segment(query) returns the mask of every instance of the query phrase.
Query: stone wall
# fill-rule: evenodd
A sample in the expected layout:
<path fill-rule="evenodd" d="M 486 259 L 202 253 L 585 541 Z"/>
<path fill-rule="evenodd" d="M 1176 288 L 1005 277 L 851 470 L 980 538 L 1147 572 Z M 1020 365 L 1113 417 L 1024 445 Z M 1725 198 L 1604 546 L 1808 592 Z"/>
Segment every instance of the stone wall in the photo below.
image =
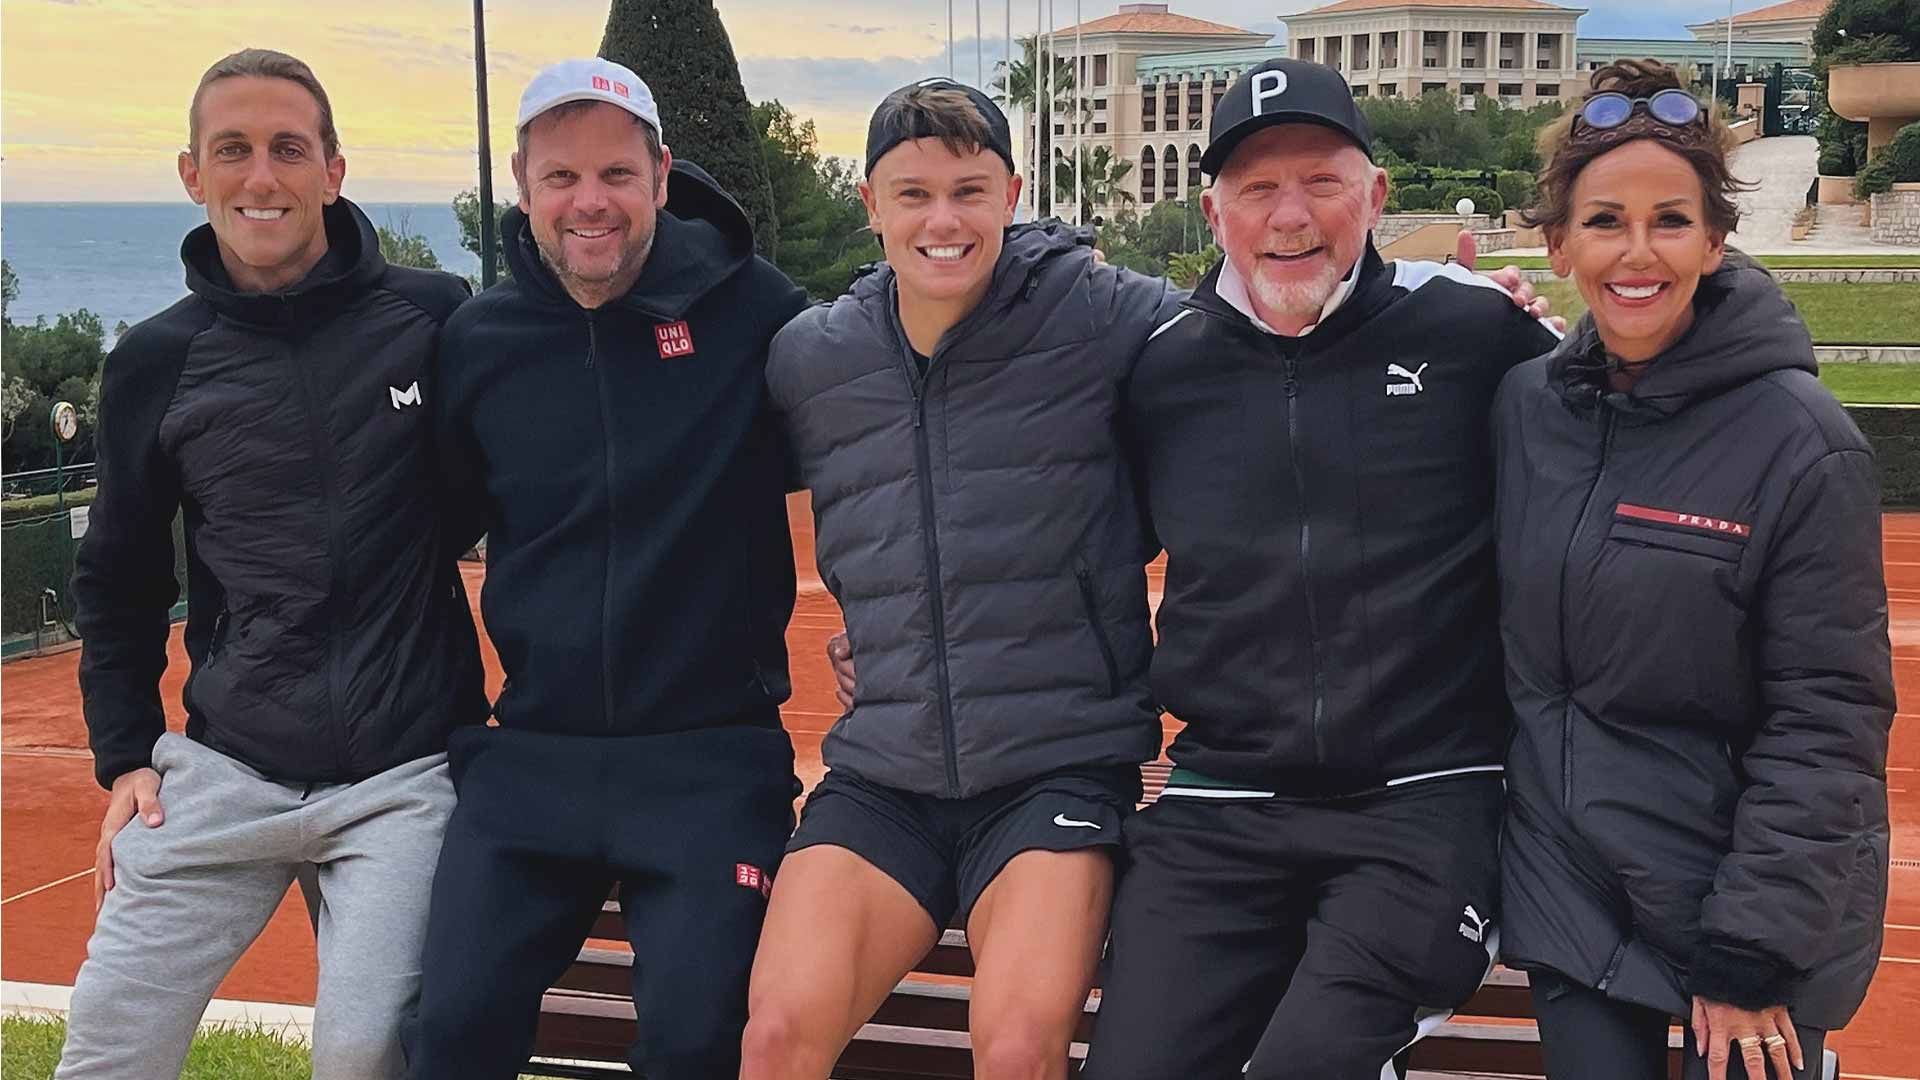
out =
<path fill-rule="evenodd" d="M 1871 240 L 1876 243 L 1916 246 L 1920 244 L 1920 184 L 1897 184 L 1893 191 L 1871 195 Z"/>
<path fill-rule="evenodd" d="M 1442 223 L 1464 224 L 1477 232 L 1492 227 L 1489 216 L 1480 212 L 1463 219 L 1457 214 L 1385 214 L 1375 232 L 1376 245 L 1383 248 L 1427 225 Z"/>

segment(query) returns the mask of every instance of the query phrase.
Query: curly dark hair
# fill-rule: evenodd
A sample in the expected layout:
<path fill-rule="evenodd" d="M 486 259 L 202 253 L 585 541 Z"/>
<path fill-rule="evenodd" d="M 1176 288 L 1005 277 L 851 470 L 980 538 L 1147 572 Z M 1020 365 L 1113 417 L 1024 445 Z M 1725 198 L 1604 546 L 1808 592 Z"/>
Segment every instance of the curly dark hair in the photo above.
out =
<path fill-rule="evenodd" d="M 1593 160 L 1632 140 L 1651 139 L 1684 158 L 1701 178 L 1708 228 L 1722 236 L 1735 231 L 1740 215 L 1734 196 L 1752 187 L 1732 176 L 1727 158 L 1737 143 L 1717 103 L 1707 106 L 1705 129 L 1675 130 L 1637 113 L 1626 125 L 1600 136 L 1584 126 L 1576 132 L 1574 124 L 1585 101 L 1602 92 L 1616 92 L 1638 100 L 1667 89 L 1686 89 L 1675 70 L 1656 59 L 1616 61 L 1593 72 L 1589 91 L 1574 108 L 1541 131 L 1538 145 L 1541 158 L 1548 163 L 1539 178 L 1539 196 L 1536 205 L 1522 213 L 1522 222 L 1554 235 L 1564 229 L 1572 216 L 1572 192 L 1578 176 Z"/>

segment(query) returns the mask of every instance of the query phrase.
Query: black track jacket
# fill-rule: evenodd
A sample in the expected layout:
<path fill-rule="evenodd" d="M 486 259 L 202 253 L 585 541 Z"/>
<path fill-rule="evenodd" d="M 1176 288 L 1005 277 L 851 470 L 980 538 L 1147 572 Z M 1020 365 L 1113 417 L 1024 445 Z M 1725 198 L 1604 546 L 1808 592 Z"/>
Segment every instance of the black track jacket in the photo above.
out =
<path fill-rule="evenodd" d="M 1297 798 L 1350 794 L 1439 771 L 1499 767 L 1511 717 L 1502 689 L 1492 538 L 1493 475 L 1487 423 L 1494 391 L 1507 370 L 1553 345 L 1553 333 L 1515 307 L 1505 292 L 1459 267 L 1382 261 L 1369 243 L 1349 298 L 1301 338 L 1266 334 L 1218 296 L 1216 265 L 1174 321 L 1160 328 L 1142 354 L 1129 389 L 1128 420 L 1141 456 L 1153 526 L 1169 557 L 1151 683 L 1158 700 L 1187 725 L 1168 750 L 1177 765 L 1216 778 Z"/>
<path fill-rule="evenodd" d="M 151 747 L 166 728 L 158 684 L 167 662 L 168 610 L 177 598 L 171 524 L 183 512 L 190 602 L 184 644 L 192 667 L 184 689 L 189 735 L 279 781 L 351 782 L 442 749 L 452 726 L 485 719 L 477 643 L 460 578 L 445 550 L 430 463 L 431 358 L 443 324 L 468 290 L 452 275 L 388 266 L 366 215 L 342 198 L 323 212 L 330 252 L 303 282 L 278 293 L 236 293 L 222 268 L 210 225 L 193 229 L 181 246 L 191 295 L 122 336 L 103 367 L 97 497 L 71 583 L 83 645 L 79 676 L 99 782 L 150 764 Z"/>

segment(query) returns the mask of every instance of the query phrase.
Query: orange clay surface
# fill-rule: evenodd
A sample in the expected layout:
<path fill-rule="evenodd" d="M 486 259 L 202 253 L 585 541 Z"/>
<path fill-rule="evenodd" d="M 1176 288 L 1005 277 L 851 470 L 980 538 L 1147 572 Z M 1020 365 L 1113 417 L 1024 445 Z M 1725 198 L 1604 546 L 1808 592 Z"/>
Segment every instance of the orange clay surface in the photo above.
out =
<path fill-rule="evenodd" d="M 92 919 L 91 858 L 106 797 L 93 780 L 76 682 L 77 652 L 70 651 L 7 664 L 0 676 L 5 715 L 0 728 L 0 977 L 12 981 L 70 985 L 83 958 Z M 1891 886 L 1883 960 L 1865 1005 L 1851 1026 L 1830 1042 L 1841 1052 L 1844 1076 L 1920 1080 L 1920 814 L 1920 515 L 1888 515 L 1884 528 L 1895 672 L 1901 704 L 1893 735 L 1888 777 L 1894 830 Z M 796 748 L 797 771 L 809 790 L 821 777 L 820 741 L 839 713 L 823 643 L 841 626 L 839 609 L 820 583 L 813 561 L 812 524 L 804 494 L 789 503 L 800 586 L 795 615 L 787 633 L 795 692 L 782 714 Z M 291 893 L 268 927 L 217 992 L 221 998 L 312 1004 L 315 979 L 315 944 L 298 891 Z M 185 724 L 178 698 L 186 666 L 176 625 L 162 692 L 174 730 Z M 476 564 L 463 564 L 471 599 L 477 600 L 484 573 Z M 483 640 L 490 692 L 497 691 L 501 678 L 496 657 Z M 1162 576 L 1158 563 L 1149 570 L 1151 593 L 1157 602 Z"/>

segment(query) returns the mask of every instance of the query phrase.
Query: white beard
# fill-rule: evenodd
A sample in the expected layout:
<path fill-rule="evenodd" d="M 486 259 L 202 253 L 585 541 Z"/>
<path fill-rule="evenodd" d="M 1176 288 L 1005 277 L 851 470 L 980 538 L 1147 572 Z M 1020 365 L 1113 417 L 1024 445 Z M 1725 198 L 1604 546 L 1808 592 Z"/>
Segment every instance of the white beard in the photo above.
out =
<path fill-rule="evenodd" d="M 1317 318 L 1344 278 L 1339 268 L 1330 262 L 1310 280 L 1287 283 L 1274 282 L 1264 272 L 1263 261 L 1256 256 L 1252 274 L 1247 283 L 1250 291 L 1263 308 L 1294 318 Z"/>

